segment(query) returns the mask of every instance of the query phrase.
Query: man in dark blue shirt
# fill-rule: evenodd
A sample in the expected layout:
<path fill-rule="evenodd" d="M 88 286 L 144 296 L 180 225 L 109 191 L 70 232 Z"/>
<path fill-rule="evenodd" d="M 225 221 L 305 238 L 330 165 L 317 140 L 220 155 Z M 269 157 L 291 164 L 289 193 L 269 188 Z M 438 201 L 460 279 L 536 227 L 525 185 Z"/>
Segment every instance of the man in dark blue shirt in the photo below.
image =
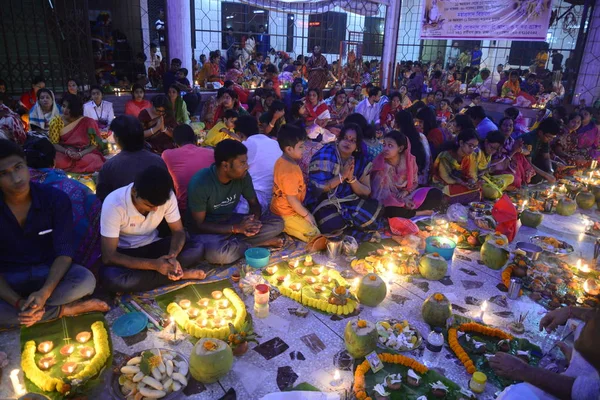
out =
<path fill-rule="evenodd" d="M 176 74 L 178 70 L 180 70 L 182 65 L 182 61 L 176 57 L 171 60 L 170 68 L 163 76 L 163 88 L 165 93 L 167 94 L 170 86 L 176 82 L 177 78 Z"/>
<path fill-rule="evenodd" d="M 65 193 L 48 185 L 30 183 L 30 177 L 23 152 L 17 144 L 7 140 L 0 140 L 0 310 L 0 327 L 21 325 L 30 326 L 38 322 L 93 311 L 108 311 L 108 304 L 98 300 L 79 301 L 82 297 L 92 294 L 95 287 L 95 278 L 91 272 L 79 265 L 71 265 L 75 250 L 73 246 L 73 217 L 70 199 Z"/>

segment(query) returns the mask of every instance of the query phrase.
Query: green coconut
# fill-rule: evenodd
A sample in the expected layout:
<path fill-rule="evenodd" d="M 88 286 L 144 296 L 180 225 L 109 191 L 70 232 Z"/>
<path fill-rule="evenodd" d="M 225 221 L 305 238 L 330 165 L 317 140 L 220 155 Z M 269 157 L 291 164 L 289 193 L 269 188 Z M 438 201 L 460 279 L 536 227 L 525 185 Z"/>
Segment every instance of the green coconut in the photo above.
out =
<path fill-rule="evenodd" d="M 499 232 L 494 232 L 496 233 L 491 233 L 485 236 L 485 241 L 489 241 L 491 240 L 495 241 L 498 240 L 502 240 L 506 243 L 508 243 L 508 239 L 506 235 L 502 234 Z"/>
<path fill-rule="evenodd" d="M 387 294 L 387 287 L 385 282 L 377 275 L 373 273 L 366 274 L 360 282 L 356 295 L 360 303 L 367 306 L 374 307 L 380 304 L 385 298 Z"/>
<path fill-rule="evenodd" d="M 581 192 L 577 194 L 576 198 L 576 202 L 579 207 L 579 208 L 587 210 L 587 209 L 591 209 L 594 205 L 596 201 L 595 195 L 589 192 Z"/>
<path fill-rule="evenodd" d="M 442 293 L 434 293 L 427 298 L 424 302 L 421 310 L 424 321 L 433 327 L 446 327 L 447 321 L 452 315 L 452 307 L 450 302 Z"/>
<path fill-rule="evenodd" d="M 214 383 L 229 372 L 233 364 L 233 354 L 231 348 L 222 340 L 210 338 L 202 338 L 195 345 L 190 355 L 189 362 L 191 375 L 198 381 L 202 383 Z"/>
<path fill-rule="evenodd" d="M 488 184 L 484 184 L 482 187 L 482 193 L 484 198 L 491 200 L 495 200 L 499 199 L 502 195 L 502 191 L 498 190 L 498 188 L 492 187 L 492 186 Z"/>
<path fill-rule="evenodd" d="M 557 205 L 556 210 L 559 215 L 565 216 L 569 216 L 575 213 L 575 212 L 577 208 L 577 203 L 574 201 L 568 198 L 564 198 L 559 200 Z"/>
<path fill-rule="evenodd" d="M 482 246 L 480 252 L 480 256 L 483 263 L 489 268 L 496 270 L 501 269 L 507 262 L 509 258 L 510 253 L 506 247 L 508 243 L 508 241 L 501 238 L 499 239 L 494 239 L 486 240 Z"/>
<path fill-rule="evenodd" d="M 346 349 L 351 356 L 355 358 L 361 358 L 375 350 L 377 346 L 378 336 L 376 326 L 372 322 L 365 320 L 352 320 L 347 323 L 344 333 L 344 340 Z"/>
<path fill-rule="evenodd" d="M 533 228 L 535 228 L 540 225 L 543 219 L 543 214 L 537 212 L 526 210 L 525 210 L 521 213 L 520 218 L 522 225 Z"/>
<path fill-rule="evenodd" d="M 418 267 L 421 275 L 425 278 L 429 280 L 439 280 L 443 279 L 446 275 L 448 266 L 447 261 L 437 253 L 429 253 L 431 254 L 426 254 L 420 259 Z"/>

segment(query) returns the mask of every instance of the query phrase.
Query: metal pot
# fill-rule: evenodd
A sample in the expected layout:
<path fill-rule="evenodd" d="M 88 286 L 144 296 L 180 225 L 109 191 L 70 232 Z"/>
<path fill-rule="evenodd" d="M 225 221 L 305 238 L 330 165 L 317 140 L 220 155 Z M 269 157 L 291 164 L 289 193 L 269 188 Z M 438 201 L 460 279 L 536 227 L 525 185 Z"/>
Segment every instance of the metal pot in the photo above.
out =
<path fill-rule="evenodd" d="M 526 257 L 533 261 L 535 261 L 539 259 L 540 255 L 543 251 L 541 247 L 531 243 L 525 242 L 519 242 L 516 244 L 516 248 L 526 253 Z"/>

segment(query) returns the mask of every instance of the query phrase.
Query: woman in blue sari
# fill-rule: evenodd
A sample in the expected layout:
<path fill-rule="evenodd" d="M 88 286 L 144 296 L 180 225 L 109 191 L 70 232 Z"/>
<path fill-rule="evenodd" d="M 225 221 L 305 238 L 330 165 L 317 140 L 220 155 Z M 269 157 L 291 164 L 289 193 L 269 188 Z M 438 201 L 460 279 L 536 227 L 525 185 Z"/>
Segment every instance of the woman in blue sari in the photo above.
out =
<path fill-rule="evenodd" d="M 51 142 L 45 138 L 40 138 L 25 144 L 24 148 L 32 182 L 50 185 L 66 193 L 70 198 L 72 205 L 74 225 L 74 233 L 76 253 L 73 262 L 91 269 L 100 256 L 100 213 L 102 204 L 91 189 L 78 181 L 69 177 L 63 170 L 53 168 L 56 151 Z"/>
<path fill-rule="evenodd" d="M 312 158 L 309 168 L 309 182 L 306 203 L 314 216 L 322 233 L 340 233 L 344 231 L 359 240 L 370 240 L 381 226 L 379 219 L 383 209 L 382 205 L 376 200 L 368 198 L 371 192 L 370 181 L 371 164 L 367 159 L 362 141 L 362 130 L 357 124 L 349 123 L 344 126 L 337 142 L 327 144 L 318 151 Z"/>

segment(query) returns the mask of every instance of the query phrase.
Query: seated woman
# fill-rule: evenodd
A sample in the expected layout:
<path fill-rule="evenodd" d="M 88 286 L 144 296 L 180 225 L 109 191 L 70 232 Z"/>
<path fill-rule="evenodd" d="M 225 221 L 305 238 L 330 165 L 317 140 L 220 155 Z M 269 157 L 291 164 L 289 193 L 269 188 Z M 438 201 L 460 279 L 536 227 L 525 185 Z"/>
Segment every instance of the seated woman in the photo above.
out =
<path fill-rule="evenodd" d="M 272 103 L 268 111 L 262 114 L 258 119 L 260 132 L 266 135 L 276 139 L 279 131 L 284 124 L 286 124 L 285 115 L 285 106 L 283 102 L 275 99 Z"/>
<path fill-rule="evenodd" d="M 441 147 L 446 141 L 451 139 L 450 135 L 446 135 L 443 130 L 439 128 L 434 111 L 429 107 L 424 107 L 417 112 L 415 119 L 416 126 L 418 131 L 426 136 L 430 146 L 432 156 L 435 158 L 439 152 Z"/>
<path fill-rule="evenodd" d="M 445 87 L 445 91 L 447 96 L 455 96 L 460 94 L 460 90 L 462 82 L 461 81 L 461 77 L 462 77 L 460 72 L 454 72 L 453 74 L 448 76 L 448 79 Z"/>
<path fill-rule="evenodd" d="M 376 230 L 382 226 L 379 220 L 383 210 L 382 205 L 376 200 L 369 198 L 371 193 L 370 182 L 371 165 L 363 153 L 362 132 L 359 126 L 355 124 L 346 124 L 340 133 L 340 139 L 336 142 L 327 144 L 314 155 L 310 163 L 308 189 L 306 204 L 313 214 L 322 233 L 339 233 L 346 231 L 358 240 L 368 240 L 377 235 Z"/>
<path fill-rule="evenodd" d="M 508 80 L 503 84 L 501 92 L 501 97 L 506 98 L 514 99 L 518 96 L 521 91 L 520 84 L 520 79 L 518 71 L 511 71 Z"/>
<path fill-rule="evenodd" d="M 70 77 L 67 81 L 67 90 L 63 95 L 62 100 L 68 94 L 72 94 L 77 96 L 83 104 L 85 102 L 83 93 L 79 90 L 80 86 L 78 82 L 74 79 Z"/>
<path fill-rule="evenodd" d="M 405 110 L 396 113 L 395 128 L 407 137 L 411 144 L 411 154 L 415 156 L 418 168 L 418 181 L 419 185 L 427 185 L 429 182 L 429 174 L 430 172 L 432 159 L 429 145 L 425 136 L 417 131 L 411 113 Z"/>
<path fill-rule="evenodd" d="M 258 89 L 255 92 L 255 104 L 250 113 L 250 115 L 258 118 L 264 113 L 269 111 L 270 107 L 277 98 L 277 97 L 274 91 L 269 89 Z"/>
<path fill-rule="evenodd" d="M 573 113 L 566 118 L 566 124 L 564 124 L 559 135 L 552 145 L 552 151 L 555 157 L 559 157 L 556 160 L 568 166 L 574 166 L 578 163 L 585 163 L 585 158 L 579 155 L 577 149 L 577 130 L 581 127 L 582 119 L 580 114 L 576 113 Z"/>
<path fill-rule="evenodd" d="M 217 92 L 217 106 L 215 111 L 213 120 L 213 124 L 216 124 L 219 120 L 223 118 L 223 115 L 226 110 L 232 110 L 237 111 L 239 116 L 248 115 L 248 112 L 240 105 L 239 100 L 238 94 L 234 90 L 221 88 Z"/>
<path fill-rule="evenodd" d="M 393 92 L 389 97 L 389 102 L 383 105 L 380 115 L 380 119 L 381 127 L 386 131 L 392 130 L 395 122 L 395 117 L 397 112 L 402 110 L 403 108 L 401 104 L 402 100 L 402 95 L 398 92 Z"/>
<path fill-rule="evenodd" d="M 93 85 L 91 88 L 90 92 L 92 100 L 84 104 L 83 111 L 83 115 L 96 121 L 100 130 L 103 132 L 108 132 L 110 124 L 115 117 L 112 103 L 103 100 L 103 96 L 102 87 Z M 103 137 L 109 135 L 103 133 Z"/>
<path fill-rule="evenodd" d="M 388 218 L 396 217 L 411 218 L 417 215 L 431 215 L 434 208 L 442 206 L 443 194 L 438 188 L 418 187 L 418 169 L 416 158 L 411 152 L 411 143 L 404 134 L 394 130 L 385 135 L 383 152 L 375 158 L 371 175 L 372 198 L 378 200 L 384 207 L 384 215 Z"/>
<path fill-rule="evenodd" d="M 23 123 L 18 114 L 10 109 L 6 104 L 0 103 L 0 139 L 8 139 L 20 145 L 24 144 L 27 138 L 27 135 Z"/>
<path fill-rule="evenodd" d="M 515 140 L 512 135 L 514 121 L 510 118 L 506 117 L 499 121 L 500 132 L 504 135 L 505 139 L 504 145 L 493 155 L 490 165 L 490 173 L 493 175 L 503 175 L 508 174 L 513 175 L 514 179 L 512 185 L 515 188 L 519 188 L 524 184 L 528 184 L 536 173 L 524 154 L 523 141 L 519 139 Z"/>
<path fill-rule="evenodd" d="M 48 133 L 50 120 L 51 121 L 54 117 L 62 115 L 60 109 L 56 103 L 53 92 L 48 89 L 43 88 L 38 90 L 37 95 L 37 101 L 29 112 L 29 126 L 31 130 L 46 134 Z"/>
<path fill-rule="evenodd" d="M 362 92 L 362 85 L 358 84 L 354 84 L 352 92 L 348 95 L 348 100 L 351 106 L 354 107 L 364 99 L 364 96 Z"/>
<path fill-rule="evenodd" d="M 83 116 L 83 107 L 78 97 L 74 95 L 68 94 L 63 101 L 63 115 L 54 117 L 50 122 L 48 137 L 55 147 L 57 152 L 56 159 L 56 168 L 62 169 L 68 172 L 81 173 L 92 173 L 100 170 L 103 165 L 105 160 L 98 148 L 99 136 L 99 130 L 97 124 L 93 119 Z"/>
<path fill-rule="evenodd" d="M 175 85 L 171 85 L 168 90 L 167 95 L 169 99 L 172 106 L 172 110 L 174 118 L 177 124 L 188 124 L 191 122 L 189 114 L 186 103 L 181 96 L 177 86 Z"/>
<path fill-rule="evenodd" d="M 528 127 L 526 121 L 524 117 L 517 107 L 509 107 L 504 110 L 504 117 L 508 117 L 512 119 L 514 123 L 513 134 L 512 132 L 512 137 L 515 138 L 519 137 L 519 136 L 528 132 Z"/>
<path fill-rule="evenodd" d="M 577 131 L 577 149 L 582 153 L 588 157 L 588 160 L 595 159 L 600 159 L 600 131 L 596 123 L 592 118 L 593 109 L 590 106 L 580 111 L 581 119 L 581 126 Z"/>
<path fill-rule="evenodd" d="M 75 240 L 74 247 L 76 252 L 73 261 L 77 264 L 90 268 L 94 265 L 100 256 L 100 214 L 102 203 L 90 188 L 75 179 L 71 179 L 63 170 L 55 168 L 56 147 L 47 139 L 41 137 L 39 140 L 28 142 L 28 145 L 24 148 L 27 164 L 30 169 L 30 181 L 37 183 L 50 185 L 66 193 L 71 200 L 73 215 L 73 236 Z"/>
<path fill-rule="evenodd" d="M 339 132 L 343 126 L 345 120 L 352 112 L 352 108 L 348 102 L 347 98 L 347 94 L 343 90 L 336 93 L 332 100 L 332 104 L 329 105 L 330 119 L 326 126 L 326 128 L 335 134 L 339 134 Z"/>
<path fill-rule="evenodd" d="M 172 137 L 172 133 L 177 124 L 173 118 L 171 105 L 166 95 L 157 95 L 152 98 L 152 107 L 142 110 L 137 118 L 142 124 L 144 131 L 144 136 L 154 153 L 160 154 L 167 149 L 171 149 L 175 147 Z"/>
<path fill-rule="evenodd" d="M 235 83 L 239 83 L 244 74 L 243 75 L 242 69 L 240 65 L 240 61 L 236 59 L 228 59 L 227 62 L 225 77 L 224 79 L 232 81 Z"/>
<path fill-rule="evenodd" d="M 284 97 L 284 101 L 286 105 L 286 109 L 288 110 L 288 116 L 291 115 L 291 108 L 293 103 L 298 100 L 302 100 L 305 98 L 306 94 L 305 95 L 303 84 L 301 79 L 294 79 L 290 90 L 288 94 Z"/>
<path fill-rule="evenodd" d="M 321 94 L 319 89 L 312 88 L 308 90 L 305 105 L 307 114 L 305 119 L 306 123 L 306 128 L 308 137 L 313 140 L 320 141 L 324 143 L 329 143 L 336 140 L 336 136 L 328 130 L 324 128 L 331 118 L 328 107 L 321 98 Z"/>
<path fill-rule="evenodd" d="M 401 105 L 402 109 L 406 109 L 412 106 L 412 102 L 408 95 L 408 86 L 404 84 L 400 86 L 399 91 L 402 97 L 401 98 Z"/>
<path fill-rule="evenodd" d="M 144 98 L 145 94 L 145 90 L 143 86 L 137 83 L 132 86 L 132 99 L 128 101 L 125 105 L 125 114 L 130 115 L 137 118 L 142 110 L 151 107 L 151 102 Z"/>

